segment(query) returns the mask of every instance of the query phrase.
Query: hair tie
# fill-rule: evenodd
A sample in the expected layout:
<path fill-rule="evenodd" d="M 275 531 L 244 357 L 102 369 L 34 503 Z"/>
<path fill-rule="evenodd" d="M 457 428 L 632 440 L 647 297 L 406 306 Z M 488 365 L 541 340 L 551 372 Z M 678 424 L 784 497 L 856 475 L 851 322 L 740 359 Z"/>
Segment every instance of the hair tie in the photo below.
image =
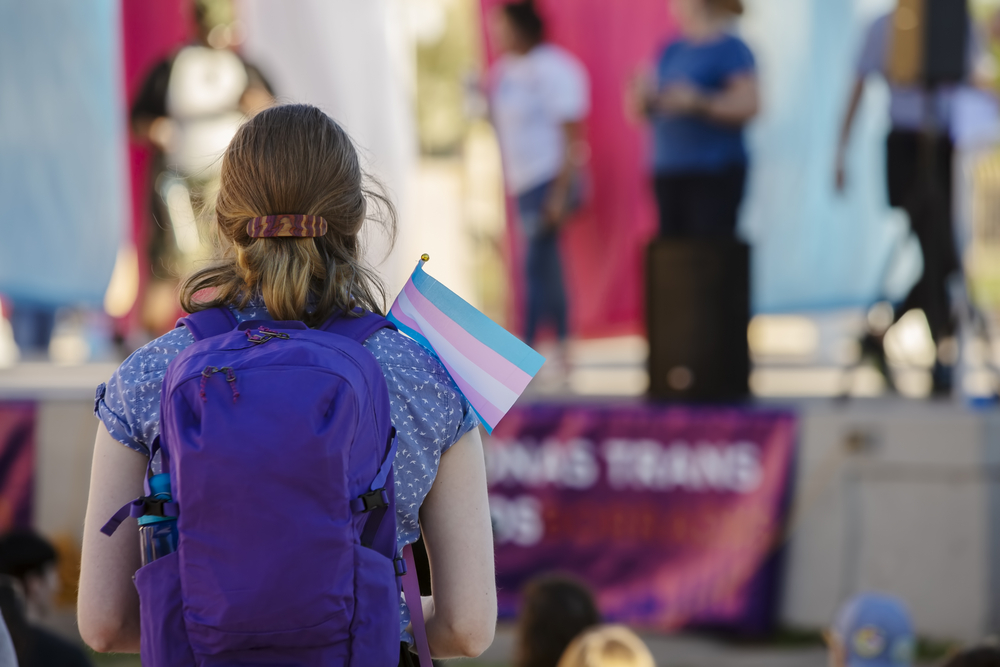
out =
<path fill-rule="evenodd" d="M 288 237 L 316 237 L 327 234 L 328 225 L 326 220 L 320 216 L 308 215 L 281 214 L 277 215 L 254 217 L 247 223 L 247 234 L 253 238 Z"/>

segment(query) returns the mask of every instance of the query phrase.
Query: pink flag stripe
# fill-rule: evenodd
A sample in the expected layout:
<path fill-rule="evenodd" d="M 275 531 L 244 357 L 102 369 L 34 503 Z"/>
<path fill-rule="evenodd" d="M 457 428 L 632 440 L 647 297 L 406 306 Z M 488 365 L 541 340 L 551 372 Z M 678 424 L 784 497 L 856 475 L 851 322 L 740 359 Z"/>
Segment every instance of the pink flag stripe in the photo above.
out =
<path fill-rule="evenodd" d="M 404 287 L 403 291 L 413 305 L 434 327 L 446 339 L 464 356 L 471 360 L 508 388 L 519 395 L 532 379 L 529 375 L 467 331 L 442 312 L 415 287 L 409 280 Z"/>
<path fill-rule="evenodd" d="M 436 355 L 453 379 L 460 390 L 466 397 L 489 431 L 497 424 L 506 412 L 500 409 L 478 391 L 450 364 L 440 355 Z M 401 299 L 397 298 L 391 309 L 392 314 L 402 325 L 411 329 L 416 333 L 421 332 L 422 326 L 405 312 L 400 305 Z M 425 340 L 427 345 L 432 348 L 429 341 Z M 399 295 L 405 299 L 404 294 Z"/>
<path fill-rule="evenodd" d="M 411 302 L 405 287 L 397 299 L 401 310 L 412 318 L 418 325 L 418 330 L 440 358 L 447 361 L 454 374 L 460 375 L 464 381 L 475 388 L 483 398 L 504 413 L 512 406 L 521 392 L 510 388 L 497 379 L 494 375 L 459 350 L 448 337 L 438 330 L 434 323 L 427 319 L 424 313 Z M 454 322 L 449 317 L 448 322 Z"/>
<path fill-rule="evenodd" d="M 502 410 L 485 398 L 456 371 L 444 358 L 439 356 L 440 360 L 455 382 L 459 389 L 473 407 L 480 418 L 490 426 L 489 431 L 496 426 L 506 413 L 506 410 Z"/>

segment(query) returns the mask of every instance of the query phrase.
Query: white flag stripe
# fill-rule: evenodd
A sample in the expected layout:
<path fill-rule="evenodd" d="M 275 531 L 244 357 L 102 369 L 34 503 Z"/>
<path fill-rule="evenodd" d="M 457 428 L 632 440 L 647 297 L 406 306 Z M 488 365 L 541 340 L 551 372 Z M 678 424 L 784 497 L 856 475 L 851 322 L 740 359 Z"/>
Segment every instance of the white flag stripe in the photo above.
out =
<path fill-rule="evenodd" d="M 444 338 L 416 309 L 403 291 L 398 295 L 397 301 L 402 311 L 418 324 L 421 332 L 439 355 L 467 382 L 471 385 L 487 400 L 503 413 L 507 412 L 520 395 L 510 389 L 461 353 Z"/>

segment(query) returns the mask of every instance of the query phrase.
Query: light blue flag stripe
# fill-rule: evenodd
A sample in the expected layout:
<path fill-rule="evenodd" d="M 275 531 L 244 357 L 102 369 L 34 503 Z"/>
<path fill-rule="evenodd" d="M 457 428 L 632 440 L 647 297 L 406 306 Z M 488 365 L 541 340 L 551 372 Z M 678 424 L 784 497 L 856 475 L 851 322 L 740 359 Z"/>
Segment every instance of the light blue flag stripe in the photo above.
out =
<path fill-rule="evenodd" d="M 413 284 L 424 296 L 461 327 L 529 375 L 534 376 L 546 361 L 543 357 L 429 275 L 418 265 L 411 277 Z"/>

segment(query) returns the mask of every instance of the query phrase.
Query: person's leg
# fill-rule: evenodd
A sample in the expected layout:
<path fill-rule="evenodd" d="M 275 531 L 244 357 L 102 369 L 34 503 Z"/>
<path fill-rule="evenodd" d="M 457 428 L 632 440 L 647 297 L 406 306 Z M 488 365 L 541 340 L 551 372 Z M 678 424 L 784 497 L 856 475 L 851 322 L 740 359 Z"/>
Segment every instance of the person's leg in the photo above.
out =
<path fill-rule="evenodd" d="M 919 134 L 912 131 L 892 130 L 886 138 L 886 189 L 889 205 L 895 208 L 907 208 L 908 199 L 912 197 L 917 177 L 917 167 L 919 160 Z"/>
<path fill-rule="evenodd" d="M 923 273 L 897 312 L 897 317 L 913 308 L 919 308 L 924 312 L 936 346 L 954 334 L 954 321 L 948 281 L 959 265 L 955 248 L 952 224 L 952 143 L 946 136 L 931 140 L 915 132 L 894 132 L 890 134 L 887 153 L 890 202 L 905 209 L 909 215 L 911 228 L 919 242 L 923 258 Z M 939 360 L 934 364 L 934 393 L 945 394 L 951 391 L 951 368 Z"/>
<path fill-rule="evenodd" d="M 747 169 L 745 165 L 734 165 L 719 171 L 692 175 L 687 189 L 690 201 L 689 211 L 687 216 L 690 236 L 701 238 L 734 238 L 738 221 L 738 215 L 744 194 Z"/>
<path fill-rule="evenodd" d="M 924 271 L 902 303 L 896 310 L 895 320 L 914 307 L 924 309 L 926 302 L 926 286 L 928 273 L 926 259 L 927 251 L 920 202 L 918 186 L 918 165 L 920 157 L 919 142 L 919 134 L 911 131 L 893 130 L 888 136 L 886 142 L 886 179 L 887 195 L 890 206 L 904 209 L 908 214 L 912 231 L 917 238 L 924 256 Z"/>
<path fill-rule="evenodd" d="M 538 234 L 528 240 L 526 263 L 526 307 L 525 342 L 530 345 L 534 344 L 538 328 L 545 320 L 547 282 L 546 277 L 547 271 L 546 267 L 547 255 L 543 234 Z"/>
<path fill-rule="evenodd" d="M 544 285 L 543 291 L 544 295 L 541 317 L 544 321 L 548 321 L 554 325 L 558 339 L 563 342 L 568 336 L 567 301 L 558 232 L 550 231 L 542 234 L 538 241 L 538 251 L 541 256 L 540 277 Z"/>
<path fill-rule="evenodd" d="M 526 254 L 524 267 L 525 291 L 525 307 L 524 311 L 525 339 L 529 345 L 533 343 L 545 309 L 545 273 L 546 250 L 542 239 L 544 232 L 543 207 L 549 184 L 545 183 L 518 196 L 517 204 L 521 226 L 526 238 Z"/>
<path fill-rule="evenodd" d="M 929 259 L 935 267 L 934 274 L 934 283 L 931 287 L 929 296 L 928 317 L 929 324 L 936 343 L 954 335 L 956 326 L 949 286 L 949 280 L 960 267 L 954 234 L 952 190 L 953 186 L 953 145 L 949 137 L 943 135 L 935 142 L 935 178 L 939 201 L 930 232 L 932 239 L 925 253 L 925 262 Z"/>
<path fill-rule="evenodd" d="M 656 174 L 654 178 L 654 192 L 658 208 L 659 222 L 659 234 L 661 238 L 676 238 L 684 236 L 683 191 L 683 176 L 672 174 Z"/>

